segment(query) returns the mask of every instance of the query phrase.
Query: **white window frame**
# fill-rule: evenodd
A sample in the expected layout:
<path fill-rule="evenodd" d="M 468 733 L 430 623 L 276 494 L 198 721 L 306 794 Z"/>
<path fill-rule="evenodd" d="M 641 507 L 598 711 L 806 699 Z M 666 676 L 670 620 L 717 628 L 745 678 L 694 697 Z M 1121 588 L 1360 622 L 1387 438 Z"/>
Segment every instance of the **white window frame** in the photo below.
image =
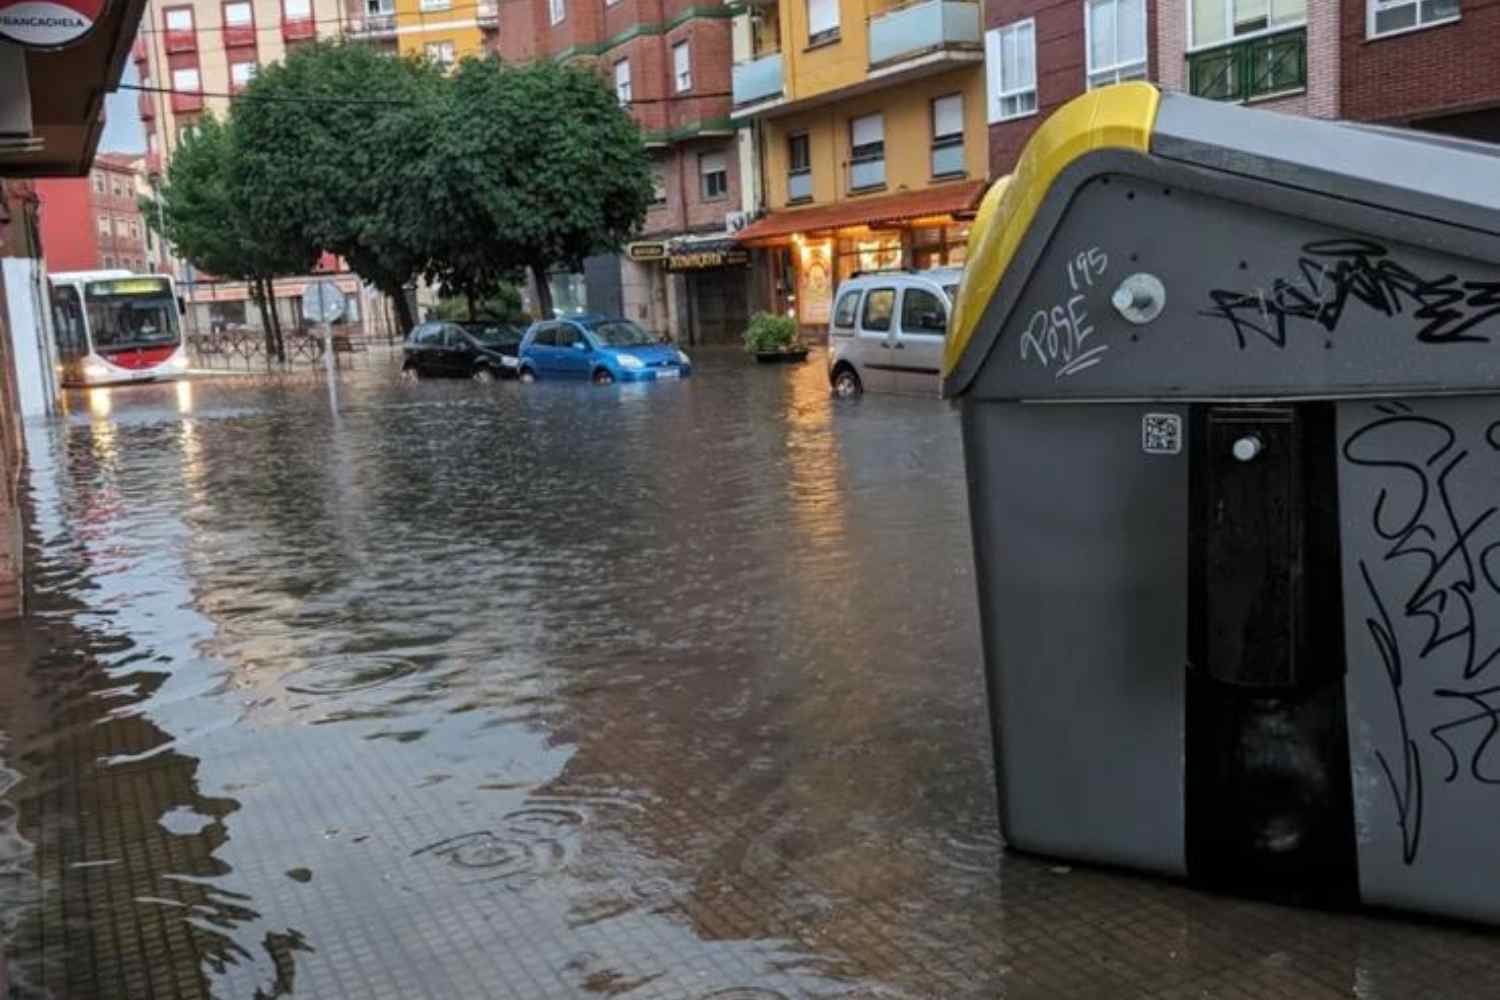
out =
<path fill-rule="evenodd" d="M 195 31 L 195 11 L 190 7 L 179 6 L 167 9 L 164 13 L 164 27 L 166 31 L 185 33 Z M 186 16 L 187 21 L 186 26 L 173 26 L 174 16 Z"/>
<path fill-rule="evenodd" d="M 456 46 L 452 40 L 439 40 L 430 42 L 424 43 L 424 55 L 435 64 L 442 67 L 450 67 L 456 63 Z M 441 58 L 439 54 L 443 53 L 446 48 L 446 58 Z"/>
<path fill-rule="evenodd" d="M 202 93 L 202 80 L 200 68 L 196 66 L 173 68 L 171 72 L 171 89 L 176 92 L 191 93 Z M 185 84 L 179 81 L 179 74 L 186 74 L 191 73 L 195 82 L 190 85 Z"/>
<path fill-rule="evenodd" d="M 616 96 L 622 106 L 628 106 L 631 102 L 633 97 L 632 70 L 630 59 L 628 57 L 616 61 L 614 65 L 614 82 Z"/>
<path fill-rule="evenodd" d="M 1036 45 L 1036 27 L 1034 18 L 1025 18 L 988 30 L 985 36 L 987 108 L 990 124 L 1021 119 L 1037 114 L 1040 107 L 1037 74 Z M 1000 86 L 1003 75 L 1002 48 L 1005 34 L 1024 30 L 1029 32 L 1031 49 L 1031 78 L 1030 85 L 1003 91 Z M 1018 98 L 1028 93 L 1033 95 L 1032 108 L 1007 114 L 1003 109 L 1003 103 L 1006 98 Z"/>
<path fill-rule="evenodd" d="M 674 93 L 683 93 L 691 91 L 693 86 L 692 71 L 691 39 L 684 39 L 672 45 Z"/>
<path fill-rule="evenodd" d="M 1305 11 L 1307 4 L 1318 0 L 1304 0 L 1304 16 L 1300 20 L 1278 25 L 1269 25 L 1265 28 L 1242 34 L 1233 34 L 1233 7 L 1236 0 L 1189 0 L 1186 14 L 1187 54 L 1213 49 L 1257 38 L 1275 35 L 1305 27 L 1307 23 Z M 1194 36 L 1194 5 L 1201 2 L 1220 2 L 1226 7 L 1226 24 L 1231 32 L 1229 36 L 1218 41 L 1198 43 Z M 1268 6 L 1271 0 L 1267 0 Z"/>
<path fill-rule="evenodd" d="M 302 24 L 313 20 L 314 16 L 312 0 L 281 0 L 281 10 L 284 23 Z M 293 13 L 290 8 L 293 3 L 306 6 L 304 12 Z"/>
<path fill-rule="evenodd" d="M 1422 20 L 1422 0 L 1389 0 L 1383 4 L 1378 0 L 1366 0 L 1366 39 L 1372 39 L 1393 37 L 1403 34 L 1458 22 L 1462 19 L 1462 0 L 1458 0 L 1459 12 L 1450 16 L 1426 21 Z M 1413 25 L 1384 31 L 1376 31 L 1376 14 L 1378 8 L 1396 8 L 1404 6 L 1413 6 L 1416 10 L 1416 21 Z"/>
<path fill-rule="evenodd" d="M 419 7 L 420 13 L 448 11 L 452 5 L 451 0 L 420 0 Z"/>
<path fill-rule="evenodd" d="M 244 59 L 229 63 L 229 72 L 231 88 L 248 86 L 258 73 L 258 62 L 252 59 Z M 236 71 L 241 67 L 249 67 L 249 71 L 244 81 L 236 78 Z"/>
<path fill-rule="evenodd" d="M 235 0 L 222 6 L 222 12 L 223 22 L 226 27 L 245 28 L 254 27 L 254 8 L 251 0 Z M 245 14 L 244 20 L 231 20 L 230 12 L 241 8 Z"/>
<path fill-rule="evenodd" d="M 1085 87 L 1089 89 L 1129 80 L 1144 79 L 1148 76 L 1150 40 L 1150 32 L 1148 24 L 1149 6 L 1145 0 L 1103 0 L 1113 6 L 1116 62 L 1111 65 L 1094 67 L 1091 63 L 1093 56 L 1093 25 L 1092 10 L 1101 0 L 1083 0 L 1085 33 Z M 1141 8 L 1141 58 L 1137 61 L 1119 61 L 1120 38 L 1119 11 L 1121 3 L 1138 2 Z"/>
<path fill-rule="evenodd" d="M 98 236 L 105 237 L 112 237 L 112 220 L 107 216 L 99 216 L 97 222 L 96 228 Z"/>
<path fill-rule="evenodd" d="M 395 5 L 394 0 L 365 0 L 365 16 L 376 17 L 387 16 L 395 13 Z"/>
<path fill-rule="evenodd" d="M 561 23 L 566 17 L 566 0 L 549 0 L 549 20 L 551 25 L 556 25 Z"/>
<path fill-rule="evenodd" d="M 699 186 L 700 198 L 702 202 L 715 202 L 729 198 L 728 171 L 728 155 L 722 151 L 709 153 L 700 153 L 698 158 L 699 176 L 700 182 Z M 708 176 L 723 173 L 723 191 L 717 194 L 709 195 L 708 190 Z M 718 160 L 718 169 L 711 170 L 705 169 L 716 156 Z"/>

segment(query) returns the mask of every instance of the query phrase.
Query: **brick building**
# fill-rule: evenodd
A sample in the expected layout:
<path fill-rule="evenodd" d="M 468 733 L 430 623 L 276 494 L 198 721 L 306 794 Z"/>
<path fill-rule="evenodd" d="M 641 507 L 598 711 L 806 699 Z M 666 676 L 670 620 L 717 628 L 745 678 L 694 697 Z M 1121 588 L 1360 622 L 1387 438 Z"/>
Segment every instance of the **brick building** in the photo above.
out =
<path fill-rule="evenodd" d="M 148 242 L 155 244 L 147 232 L 138 202 L 138 177 L 143 165 L 139 158 L 119 154 L 99 153 L 87 178 L 55 178 L 36 180 L 35 188 L 40 201 L 40 225 L 44 258 L 50 272 L 119 268 L 141 273 L 151 271 Z"/>
<path fill-rule="evenodd" d="M 1400 124 L 1500 143 L 1500 0 L 1368 0 L 1344 0 L 1341 7 L 1343 112 L 1349 118 Z"/>
<path fill-rule="evenodd" d="M 646 219 L 640 241 L 625 254 L 589 259 L 581 275 L 554 275 L 553 296 L 559 312 L 586 310 L 626 315 L 652 330 L 670 332 L 685 344 L 726 341 L 740 336 L 747 316 L 749 277 L 742 256 L 730 251 L 729 217 L 739 211 L 741 181 L 731 109 L 731 20 L 737 8 L 725 3 L 694 4 L 680 0 L 512 0 L 500 5 L 494 51 L 510 63 L 542 58 L 592 61 L 644 130 L 658 196 Z"/>

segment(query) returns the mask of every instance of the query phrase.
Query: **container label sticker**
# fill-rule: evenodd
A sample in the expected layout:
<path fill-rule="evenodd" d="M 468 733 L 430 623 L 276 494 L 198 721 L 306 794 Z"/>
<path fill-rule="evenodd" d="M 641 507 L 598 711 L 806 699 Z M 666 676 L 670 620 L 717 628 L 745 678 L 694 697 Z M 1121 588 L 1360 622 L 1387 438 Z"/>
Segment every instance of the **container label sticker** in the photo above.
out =
<path fill-rule="evenodd" d="M 1176 455 L 1182 451 L 1182 418 L 1175 414 L 1149 413 L 1142 417 L 1142 448 L 1146 454 Z"/>

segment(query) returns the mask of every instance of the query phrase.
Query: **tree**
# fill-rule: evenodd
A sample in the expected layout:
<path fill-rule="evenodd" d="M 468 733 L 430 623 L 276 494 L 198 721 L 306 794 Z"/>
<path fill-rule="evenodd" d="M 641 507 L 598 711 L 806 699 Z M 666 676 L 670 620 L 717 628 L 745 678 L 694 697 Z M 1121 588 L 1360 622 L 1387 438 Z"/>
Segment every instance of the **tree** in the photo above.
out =
<path fill-rule="evenodd" d="M 442 159 L 439 147 L 446 78 L 424 59 L 392 59 L 361 43 L 319 43 L 298 48 L 282 63 L 265 66 L 233 107 L 233 121 L 243 140 L 234 173 L 247 190 L 250 205 L 265 226 L 287 238 L 303 238 L 345 259 L 356 273 L 392 299 L 403 333 L 415 324 L 404 289 L 427 268 L 448 207 L 434 181 Z"/>
<path fill-rule="evenodd" d="M 640 130 L 594 69 L 545 61 L 517 67 L 492 58 L 464 60 L 454 75 L 446 114 L 442 162 L 431 167 L 432 193 L 441 209 L 447 241 L 434 252 L 429 273 L 447 288 L 476 297 L 487 297 L 511 274 L 524 269 L 535 279 L 542 318 L 554 315 L 546 274 L 558 264 L 577 270 L 588 255 L 616 251 L 640 228 L 653 197 L 652 174 Z"/>
<path fill-rule="evenodd" d="M 210 114 L 184 136 L 170 163 L 159 197 L 160 206 L 148 199 L 141 205 L 147 223 L 200 272 L 247 282 L 259 311 L 266 340 L 267 357 L 285 361 L 285 346 L 274 304 L 274 278 L 280 275 L 301 273 L 309 269 L 319 254 L 316 243 L 267 228 L 250 208 L 246 192 L 239 186 L 232 166 L 240 154 L 239 138 L 232 122 L 222 122 Z"/>

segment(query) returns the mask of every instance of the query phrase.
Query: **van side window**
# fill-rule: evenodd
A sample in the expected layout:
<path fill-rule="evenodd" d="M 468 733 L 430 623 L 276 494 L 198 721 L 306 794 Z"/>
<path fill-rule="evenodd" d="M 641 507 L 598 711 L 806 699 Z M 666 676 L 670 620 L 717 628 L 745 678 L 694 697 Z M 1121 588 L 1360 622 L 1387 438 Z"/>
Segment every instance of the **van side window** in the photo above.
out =
<path fill-rule="evenodd" d="M 858 306 L 861 293 L 859 289 L 853 289 L 843 293 L 839 298 L 834 317 L 833 325 L 838 328 L 853 329 L 858 312 Z"/>
<path fill-rule="evenodd" d="M 895 303 L 896 293 L 894 288 L 878 288 L 870 291 L 865 300 L 862 325 L 865 330 L 881 332 L 890 330 Z"/>
<path fill-rule="evenodd" d="M 942 337 L 946 331 L 946 311 L 944 305 L 937 295 L 927 290 L 916 288 L 908 288 L 904 293 L 902 308 L 902 331 L 910 333 L 935 334 Z"/>

